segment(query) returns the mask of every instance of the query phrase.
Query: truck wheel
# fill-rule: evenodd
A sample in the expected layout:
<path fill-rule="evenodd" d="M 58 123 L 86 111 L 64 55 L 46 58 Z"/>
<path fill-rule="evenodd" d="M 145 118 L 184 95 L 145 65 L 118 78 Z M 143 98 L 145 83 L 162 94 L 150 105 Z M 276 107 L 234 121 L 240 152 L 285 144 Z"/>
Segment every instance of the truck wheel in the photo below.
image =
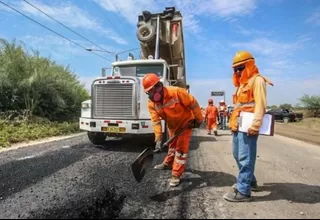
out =
<path fill-rule="evenodd" d="M 287 117 L 284 117 L 283 120 L 284 123 L 287 123 L 291 120 Z"/>
<path fill-rule="evenodd" d="M 140 41 L 144 43 L 147 43 L 154 39 L 156 32 L 155 34 L 155 29 L 152 25 L 148 24 L 143 24 L 145 25 L 140 26 L 137 31 L 137 37 L 139 40 Z"/>
<path fill-rule="evenodd" d="M 95 132 L 88 132 L 87 134 L 89 139 L 92 144 L 97 145 L 101 145 L 105 144 L 105 142 L 107 135 L 103 133 Z"/>

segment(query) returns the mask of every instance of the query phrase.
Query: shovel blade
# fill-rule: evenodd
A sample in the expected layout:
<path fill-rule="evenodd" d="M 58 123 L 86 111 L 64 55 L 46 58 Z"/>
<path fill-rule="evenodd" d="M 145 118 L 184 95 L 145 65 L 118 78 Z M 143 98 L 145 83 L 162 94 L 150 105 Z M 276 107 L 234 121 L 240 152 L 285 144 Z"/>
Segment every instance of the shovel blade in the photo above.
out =
<path fill-rule="evenodd" d="M 137 182 L 141 182 L 144 177 L 146 173 L 148 168 L 152 165 L 154 153 L 152 149 L 150 148 L 146 148 L 135 160 L 132 164 L 131 166 L 132 172 Z"/>

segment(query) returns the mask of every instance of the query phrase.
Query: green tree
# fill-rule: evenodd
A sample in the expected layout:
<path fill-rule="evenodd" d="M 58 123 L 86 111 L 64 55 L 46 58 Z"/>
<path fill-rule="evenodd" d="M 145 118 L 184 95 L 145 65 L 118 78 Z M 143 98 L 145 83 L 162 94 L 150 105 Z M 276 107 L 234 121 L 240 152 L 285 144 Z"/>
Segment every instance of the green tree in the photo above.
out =
<path fill-rule="evenodd" d="M 292 109 L 293 108 L 291 104 L 284 103 L 286 104 L 281 104 L 279 107 L 279 108 L 284 109 Z"/>
<path fill-rule="evenodd" d="M 320 113 L 320 96 L 318 95 L 312 95 L 310 96 L 306 94 L 305 94 L 299 99 L 304 106 L 310 111 L 311 111 L 314 117 L 319 117 Z"/>
<path fill-rule="evenodd" d="M 271 105 L 273 106 L 269 106 L 266 108 L 270 109 L 274 109 L 278 108 L 277 105 Z"/>
<path fill-rule="evenodd" d="M 31 53 L 26 52 L 22 45 L 17 44 L 15 40 L 11 42 L 1 39 L 0 44 L 0 112 L 13 111 L 19 111 L 23 110 L 27 112 L 29 117 L 36 116 L 44 117 L 53 120 L 70 120 L 79 117 L 81 109 L 81 102 L 88 99 L 89 95 L 84 86 L 80 83 L 76 74 L 71 71 L 69 67 L 65 67 L 57 64 L 49 58 L 41 57 L 38 51 L 34 51 Z"/>

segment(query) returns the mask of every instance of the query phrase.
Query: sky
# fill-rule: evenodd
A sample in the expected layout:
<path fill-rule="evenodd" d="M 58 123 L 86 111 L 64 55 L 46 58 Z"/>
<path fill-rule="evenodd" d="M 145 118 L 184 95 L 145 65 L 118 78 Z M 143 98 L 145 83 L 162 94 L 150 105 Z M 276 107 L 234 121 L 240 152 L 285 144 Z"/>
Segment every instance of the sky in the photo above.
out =
<path fill-rule="evenodd" d="M 285 103 L 296 105 L 303 94 L 320 95 L 320 0 L 196 0 L 169 0 L 165 1 L 153 0 L 27 0 L 32 4 L 75 32 L 72 32 L 40 12 L 22 0 L 0 0 L 45 26 L 55 31 L 57 35 L 0 3 L 0 38 L 22 42 L 27 50 L 38 50 L 42 56 L 50 57 L 58 63 L 69 67 L 79 76 L 79 80 L 89 88 L 93 79 L 101 75 L 101 67 L 110 68 L 112 62 L 116 58 L 112 54 L 105 52 L 90 53 L 84 48 L 89 48 L 114 52 L 119 52 L 139 47 L 136 37 L 137 16 L 145 9 L 155 13 L 163 11 L 165 7 L 174 6 L 182 12 L 185 45 L 187 81 L 190 85 L 192 93 L 202 106 L 206 105 L 212 91 L 225 91 L 225 97 L 227 104 L 231 104 L 232 96 L 235 90 L 232 81 L 233 70 L 231 66 L 233 57 L 238 50 L 247 50 L 254 55 L 259 72 L 275 84 L 267 87 L 267 105 L 277 105 Z M 212 97 L 217 104 L 224 97 Z M 132 52 L 137 56 L 138 49 Z M 63 38 L 64 36 L 78 45 Z M 87 39 L 82 38 L 79 34 Z"/>

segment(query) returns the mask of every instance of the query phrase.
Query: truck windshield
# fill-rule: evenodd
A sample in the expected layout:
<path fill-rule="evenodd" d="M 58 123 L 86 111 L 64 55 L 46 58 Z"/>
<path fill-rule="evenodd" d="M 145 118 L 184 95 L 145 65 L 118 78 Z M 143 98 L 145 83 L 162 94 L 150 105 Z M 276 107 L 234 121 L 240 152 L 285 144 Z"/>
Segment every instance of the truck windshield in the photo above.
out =
<path fill-rule="evenodd" d="M 113 75 L 129 76 L 133 76 L 142 77 L 146 74 L 149 73 L 154 73 L 158 75 L 160 78 L 163 74 L 163 65 L 156 64 L 152 65 L 153 64 L 150 64 L 146 65 L 128 65 L 114 66 L 113 71 Z"/>

